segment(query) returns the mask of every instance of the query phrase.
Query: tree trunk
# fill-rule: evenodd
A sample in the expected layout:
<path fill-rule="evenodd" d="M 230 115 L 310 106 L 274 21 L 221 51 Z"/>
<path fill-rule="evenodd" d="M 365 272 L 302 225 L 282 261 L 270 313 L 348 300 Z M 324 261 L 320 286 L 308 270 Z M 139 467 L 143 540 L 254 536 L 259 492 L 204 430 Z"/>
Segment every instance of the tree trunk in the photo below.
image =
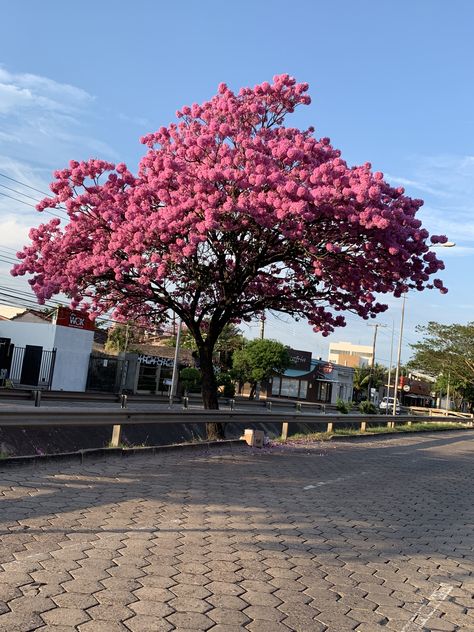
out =
<path fill-rule="evenodd" d="M 249 400 L 254 400 L 256 392 L 257 386 L 257 382 L 253 382 L 251 386 L 251 389 L 249 395 Z"/>
<path fill-rule="evenodd" d="M 217 410 L 219 406 L 217 394 L 217 387 L 212 360 L 212 351 L 205 347 L 199 348 L 200 364 L 200 368 L 202 376 L 202 395 L 204 408 L 210 410 Z M 215 422 L 208 422 L 206 426 L 207 437 L 209 440 L 222 439 L 225 437 L 223 424 Z"/>

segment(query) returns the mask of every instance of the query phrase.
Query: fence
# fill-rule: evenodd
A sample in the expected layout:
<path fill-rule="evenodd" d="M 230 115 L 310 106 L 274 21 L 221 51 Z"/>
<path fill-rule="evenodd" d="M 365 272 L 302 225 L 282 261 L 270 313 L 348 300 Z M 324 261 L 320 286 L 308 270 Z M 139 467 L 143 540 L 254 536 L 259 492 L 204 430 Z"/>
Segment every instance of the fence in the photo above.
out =
<path fill-rule="evenodd" d="M 14 347 L 12 357 L 11 366 L 9 372 L 8 378 L 14 385 L 22 385 L 37 386 L 41 388 L 50 389 L 53 377 L 56 354 L 56 349 L 50 350 L 42 350 L 41 347 Z"/>

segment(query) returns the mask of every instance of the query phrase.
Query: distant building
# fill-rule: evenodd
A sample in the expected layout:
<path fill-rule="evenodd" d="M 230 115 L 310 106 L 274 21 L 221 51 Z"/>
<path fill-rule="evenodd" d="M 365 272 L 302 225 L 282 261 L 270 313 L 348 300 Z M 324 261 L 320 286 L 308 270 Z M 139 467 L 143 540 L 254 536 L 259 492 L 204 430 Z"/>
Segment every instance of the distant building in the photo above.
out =
<path fill-rule="evenodd" d="M 329 362 L 348 367 L 357 368 L 370 365 L 372 363 L 373 351 L 372 346 L 368 345 L 358 345 L 348 342 L 336 342 L 329 345 Z"/>
<path fill-rule="evenodd" d="M 311 352 L 289 349 L 290 357 L 290 366 L 283 373 L 275 372 L 268 382 L 264 382 L 261 386 L 260 396 L 266 398 L 278 398 L 328 404 L 335 404 L 339 398 L 346 402 L 352 401 L 353 387 L 353 376 L 354 372 L 352 368 L 335 364 L 312 358 Z M 250 391 L 250 385 L 246 383 L 241 390 L 241 394 L 248 395 Z"/>

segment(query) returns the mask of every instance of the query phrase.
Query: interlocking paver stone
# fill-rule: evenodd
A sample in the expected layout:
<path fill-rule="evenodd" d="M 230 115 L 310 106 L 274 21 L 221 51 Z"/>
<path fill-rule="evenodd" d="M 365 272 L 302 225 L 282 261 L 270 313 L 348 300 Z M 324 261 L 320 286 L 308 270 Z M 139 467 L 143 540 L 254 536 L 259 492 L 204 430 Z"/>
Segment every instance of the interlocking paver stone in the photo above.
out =
<path fill-rule="evenodd" d="M 400 632 L 412 617 L 423 622 L 432 599 L 437 607 L 424 626 L 431 631 L 450 632 L 474 629 L 474 565 L 472 523 L 474 446 L 469 431 L 348 442 L 276 446 L 259 451 L 238 447 L 138 456 L 128 459 L 54 463 L 10 469 L 0 467 L 0 632 L 103 632 L 160 632 L 194 630 L 217 632 L 330 632 L 390 630 Z M 437 591 L 448 585 L 449 597 L 436 602 Z"/>

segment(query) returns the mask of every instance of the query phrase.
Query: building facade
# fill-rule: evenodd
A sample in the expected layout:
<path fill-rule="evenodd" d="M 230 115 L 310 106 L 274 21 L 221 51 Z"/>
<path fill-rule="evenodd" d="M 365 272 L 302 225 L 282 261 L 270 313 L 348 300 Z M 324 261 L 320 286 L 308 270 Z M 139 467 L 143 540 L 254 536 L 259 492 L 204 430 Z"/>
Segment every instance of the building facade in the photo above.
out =
<path fill-rule="evenodd" d="M 348 342 L 336 342 L 329 345 L 329 354 L 328 358 L 329 362 L 348 367 L 357 368 L 371 365 L 373 356 L 373 349 L 371 346 L 363 345 L 358 345 Z"/>
<path fill-rule="evenodd" d="M 352 401 L 353 391 L 353 379 L 354 371 L 351 367 L 343 366 L 311 357 L 311 352 L 290 349 L 290 367 L 282 373 L 276 373 L 262 389 L 262 394 L 268 398 L 279 398 L 312 402 L 334 404 L 340 399 L 346 402 Z"/>

